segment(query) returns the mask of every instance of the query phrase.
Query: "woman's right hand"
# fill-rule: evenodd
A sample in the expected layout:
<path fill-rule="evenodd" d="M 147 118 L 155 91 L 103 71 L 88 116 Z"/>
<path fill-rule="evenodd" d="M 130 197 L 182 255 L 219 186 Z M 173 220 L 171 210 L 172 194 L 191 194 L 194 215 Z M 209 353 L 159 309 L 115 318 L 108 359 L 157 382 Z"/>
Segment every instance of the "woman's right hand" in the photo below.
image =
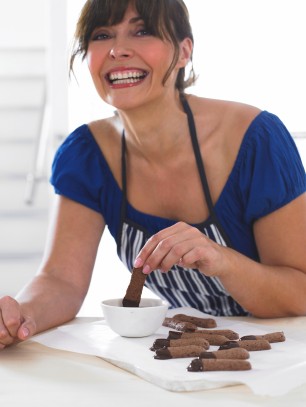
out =
<path fill-rule="evenodd" d="M 0 350 L 14 343 L 26 340 L 34 334 L 36 330 L 36 325 L 33 319 L 23 314 L 22 309 L 20 305 L 16 300 L 8 296 L 6 296 L 0 299 Z"/>

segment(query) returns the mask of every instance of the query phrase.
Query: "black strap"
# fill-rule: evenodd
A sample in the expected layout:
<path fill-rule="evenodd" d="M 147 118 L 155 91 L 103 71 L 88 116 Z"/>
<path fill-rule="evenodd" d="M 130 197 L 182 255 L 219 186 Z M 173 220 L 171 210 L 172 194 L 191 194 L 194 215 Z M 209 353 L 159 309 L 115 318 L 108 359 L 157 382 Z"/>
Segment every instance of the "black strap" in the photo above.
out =
<path fill-rule="evenodd" d="M 182 94 L 181 97 L 181 102 L 183 106 L 184 110 L 187 115 L 188 122 L 191 139 L 194 153 L 202 185 L 206 201 L 209 211 L 209 213 L 213 221 L 217 226 L 225 242 L 228 247 L 232 247 L 232 245 L 229 238 L 225 232 L 216 215 L 209 188 L 200 149 L 197 136 L 196 129 L 194 121 L 193 114 L 187 101 Z"/>
<path fill-rule="evenodd" d="M 122 133 L 121 154 L 121 172 L 122 188 L 122 192 L 121 213 L 121 220 L 124 221 L 126 213 L 127 195 L 127 189 L 126 168 L 126 145 L 125 132 L 123 129 Z"/>
<path fill-rule="evenodd" d="M 120 220 L 117 241 L 117 252 L 120 258 L 123 228 L 123 224 L 126 218 L 127 196 L 127 191 L 126 186 L 127 182 L 126 177 L 126 144 L 125 133 L 123 129 L 122 133 L 121 142 L 121 172 L 122 190 L 122 194 L 120 212 Z"/>
<path fill-rule="evenodd" d="M 209 188 L 202 158 L 198 141 L 197 136 L 196 129 L 192 112 L 188 103 L 185 98 L 182 97 L 181 100 L 184 110 L 187 115 L 190 134 L 194 153 L 202 185 L 210 215 L 214 215 L 214 208 Z"/>

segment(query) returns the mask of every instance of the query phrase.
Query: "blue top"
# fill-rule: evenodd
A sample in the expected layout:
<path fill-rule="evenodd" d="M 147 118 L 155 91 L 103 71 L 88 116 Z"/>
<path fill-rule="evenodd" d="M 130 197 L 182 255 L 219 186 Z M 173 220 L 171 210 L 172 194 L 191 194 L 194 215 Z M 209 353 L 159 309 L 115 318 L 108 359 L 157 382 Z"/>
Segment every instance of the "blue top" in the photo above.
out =
<path fill-rule="evenodd" d="M 253 235 L 253 223 L 258 219 L 278 209 L 297 197 L 306 190 L 306 177 L 302 162 L 295 144 L 290 134 L 279 118 L 264 110 L 252 121 L 244 136 L 235 162 L 232 171 L 214 208 L 219 221 L 230 240 L 233 248 L 253 259 L 258 261 L 258 254 Z M 55 156 L 52 168 L 51 182 L 56 192 L 80 203 L 102 214 L 110 232 L 116 240 L 118 245 L 120 222 L 120 208 L 122 197 L 122 192 L 88 126 L 82 125 L 69 135 L 59 148 Z M 145 214 L 137 210 L 127 203 L 127 215 L 130 220 L 140 225 L 151 235 L 164 228 L 174 224 L 177 220 L 166 219 Z"/>

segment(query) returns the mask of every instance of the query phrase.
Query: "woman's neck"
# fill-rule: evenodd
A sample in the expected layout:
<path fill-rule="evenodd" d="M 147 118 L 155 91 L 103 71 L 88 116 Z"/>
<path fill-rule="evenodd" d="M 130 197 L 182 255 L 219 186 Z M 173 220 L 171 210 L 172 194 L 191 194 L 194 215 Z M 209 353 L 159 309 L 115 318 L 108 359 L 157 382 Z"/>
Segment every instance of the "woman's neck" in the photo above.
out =
<path fill-rule="evenodd" d="M 173 155 L 173 150 L 176 145 L 181 145 L 182 140 L 188 131 L 188 126 L 187 119 L 179 98 L 179 97 L 170 102 L 164 103 L 160 101 L 157 103 L 152 103 L 148 106 L 141 107 L 130 111 L 118 112 L 124 127 L 128 149 L 134 153 L 143 156 L 147 156 L 148 159 L 160 158 L 161 155 L 166 156 L 169 154 Z"/>

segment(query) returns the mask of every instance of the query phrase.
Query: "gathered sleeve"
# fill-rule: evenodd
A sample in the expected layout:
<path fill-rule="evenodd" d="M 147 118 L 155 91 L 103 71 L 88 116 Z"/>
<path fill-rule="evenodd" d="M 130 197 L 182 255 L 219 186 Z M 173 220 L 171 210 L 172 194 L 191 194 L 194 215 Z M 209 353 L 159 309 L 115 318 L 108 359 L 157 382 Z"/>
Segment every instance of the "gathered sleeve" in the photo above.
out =
<path fill-rule="evenodd" d="M 306 190 L 306 183 L 305 170 L 300 156 L 294 141 L 292 137 L 284 125 L 278 117 L 268 112 L 262 112 L 259 118 L 252 123 L 247 134 L 252 135 L 246 138 L 241 149 L 242 158 L 240 162 L 241 165 L 237 174 L 239 178 L 238 182 L 240 197 L 243 203 L 244 213 L 244 221 L 248 224 L 252 224 L 258 219 L 280 208 L 299 196 Z"/>
<path fill-rule="evenodd" d="M 52 171 L 50 181 L 53 186 L 56 193 L 62 195 L 86 206 L 100 213 L 102 212 L 100 199 L 103 193 L 105 183 L 104 179 L 103 162 L 101 151 L 96 142 L 91 134 L 87 125 L 83 125 L 69 135 L 58 149 L 55 155 L 52 166 Z"/>

